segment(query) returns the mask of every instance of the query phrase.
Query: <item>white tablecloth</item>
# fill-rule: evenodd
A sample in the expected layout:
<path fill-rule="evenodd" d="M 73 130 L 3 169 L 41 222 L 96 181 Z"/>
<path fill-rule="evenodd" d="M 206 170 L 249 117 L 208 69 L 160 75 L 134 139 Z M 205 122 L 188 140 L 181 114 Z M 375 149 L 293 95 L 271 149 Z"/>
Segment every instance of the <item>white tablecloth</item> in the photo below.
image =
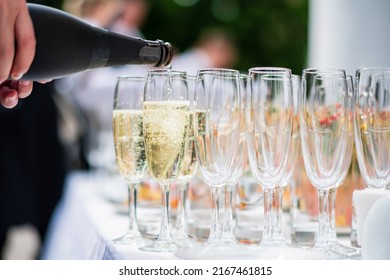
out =
<path fill-rule="evenodd" d="M 123 214 L 118 214 L 118 204 L 110 202 L 118 190 L 125 191 L 120 195 L 124 200 L 126 196 L 126 187 L 120 176 L 117 180 L 110 178 L 106 187 L 110 191 L 101 188 L 103 179 L 86 172 L 76 172 L 68 174 L 64 195 L 53 216 L 43 254 L 43 259 L 72 260 L 79 260 L 86 259 L 90 260 L 101 259 L 107 260 L 112 259 L 143 260 L 166 259 L 203 259 L 203 255 L 193 251 L 180 251 L 176 253 L 152 253 L 139 250 L 137 246 L 113 244 L 112 240 L 123 235 L 128 227 L 128 216 Z M 322 258 L 305 250 L 296 248 L 290 248 L 272 252 L 253 246 L 245 246 L 238 249 L 215 251 L 208 254 L 210 259 L 218 258 L 223 259 L 284 259 L 303 259 Z M 152 216 L 157 224 L 155 228 L 157 233 L 159 225 L 159 208 L 147 209 L 146 215 L 142 214 L 142 219 L 149 221 Z"/>
<path fill-rule="evenodd" d="M 101 189 L 96 184 L 96 178 L 90 174 L 82 172 L 76 172 L 69 175 L 66 181 L 65 192 L 62 200 L 57 208 L 52 220 L 47 239 L 43 256 L 44 259 L 58 259 L 63 260 L 70 259 L 74 260 L 87 259 L 176 259 L 173 253 L 151 253 L 140 251 L 136 246 L 122 245 L 116 245 L 111 240 L 124 234 L 128 225 L 127 215 L 117 215 L 118 208 L 107 200 L 103 198 Z M 111 186 L 115 189 L 119 186 Z"/>

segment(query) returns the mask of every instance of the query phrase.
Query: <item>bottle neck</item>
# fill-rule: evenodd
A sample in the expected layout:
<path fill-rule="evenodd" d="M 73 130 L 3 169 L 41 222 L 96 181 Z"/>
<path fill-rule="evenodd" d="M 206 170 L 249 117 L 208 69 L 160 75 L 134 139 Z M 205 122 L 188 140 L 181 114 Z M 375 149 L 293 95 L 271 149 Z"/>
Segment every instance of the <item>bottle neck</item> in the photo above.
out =
<path fill-rule="evenodd" d="M 99 40 L 99 45 L 95 48 L 91 62 L 91 68 L 115 66 L 130 64 L 141 64 L 152 65 L 157 67 L 167 65 L 171 62 L 173 54 L 172 46 L 168 43 L 165 43 L 159 40 L 157 41 L 150 41 L 134 37 L 130 37 L 108 31 L 99 33 L 103 36 L 102 40 Z"/>

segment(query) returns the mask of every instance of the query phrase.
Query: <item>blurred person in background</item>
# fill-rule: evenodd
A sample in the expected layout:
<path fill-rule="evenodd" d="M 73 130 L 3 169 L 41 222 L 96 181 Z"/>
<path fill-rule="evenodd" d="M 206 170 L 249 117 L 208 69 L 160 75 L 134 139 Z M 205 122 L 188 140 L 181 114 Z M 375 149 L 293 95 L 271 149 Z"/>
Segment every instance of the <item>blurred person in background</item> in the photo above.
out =
<path fill-rule="evenodd" d="M 149 12 L 149 4 L 148 0 L 122 0 L 123 4 L 121 11 L 117 18 L 114 19 L 109 28 L 112 31 L 121 34 L 129 36 L 138 37 L 144 37 L 140 29 L 146 20 Z"/>
<path fill-rule="evenodd" d="M 145 76 L 150 67 L 137 65 L 138 66 L 125 66 L 104 68 L 77 74 L 60 80 L 56 81 L 56 88 L 62 95 L 70 99 L 76 109 L 76 115 L 81 116 L 81 123 L 85 124 L 81 130 L 82 136 L 82 143 L 78 146 L 81 151 L 81 159 L 86 165 L 87 169 L 100 168 L 103 161 L 107 163 L 115 159 L 112 135 L 112 107 L 115 87 L 118 76 L 131 75 Z M 114 32 L 129 36 L 142 37 L 140 29 L 146 18 L 149 10 L 149 4 L 147 0 L 69 0 L 64 3 L 64 8 L 70 11 L 88 21 Z M 76 2 L 78 10 L 74 10 Z M 78 154 L 74 150 L 73 154 Z M 73 6 L 69 4 L 73 2 Z"/>
<path fill-rule="evenodd" d="M 237 54 L 238 54 L 236 45 L 232 37 L 225 31 L 221 29 L 209 29 L 202 32 L 197 42 L 194 47 L 180 54 L 178 54 L 173 58 L 172 67 L 177 70 L 187 71 L 190 75 L 196 75 L 197 71 L 202 68 L 233 68 L 237 60 Z"/>
<path fill-rule="evenodd" d="M 97 26 L 105 28 L 109 26 L 114 16 L 119 13 L 122 1 L 120 0 L 64 0 L 63 5 L 63 10 L 78 17 L 82 18 L 86 21 Z"/>
<path fill-rule="evenodd" d="M 100 102 L 105 92 L 98 87 L 104 88 L 104 84 L 98 84 L 96 89 L 87 89 L 93 72 L 98 70 L 87 72 L 79 73 L 60 79 L 54 81 L 54 86 L 57 93 L 58 103 L 61 103 L 62 123 L 60 129 L 61 137 L 67 152 L 67 163 L 70 169 L 89 169 L 89 161 L 84 147 L 93 140 L 94 135 L 89 131 L 94 131 L 100 129 L 101 123 L 98 118 L 99 114 L 97 111 L 101 109 L 106 115 L 113 109 L 107 98 L 104 102 Z M 63 10 L 83 19 L 89 23 L 100 27 L 107 28 L 113 20 L 119 13 L 123 1 L 113 0 L 64 0 L 63 5 Z M 91 134 L 91 138 L 87 136 Z M 95 107 L 100 106 L 100 108 Z"/>

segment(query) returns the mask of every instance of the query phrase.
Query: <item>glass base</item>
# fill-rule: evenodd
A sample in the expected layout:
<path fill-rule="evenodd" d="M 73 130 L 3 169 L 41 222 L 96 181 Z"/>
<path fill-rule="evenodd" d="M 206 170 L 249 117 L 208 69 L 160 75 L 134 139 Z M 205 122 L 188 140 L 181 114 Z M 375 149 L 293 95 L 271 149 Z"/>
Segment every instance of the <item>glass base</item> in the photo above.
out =
<path fill-rule="evenodd" d="M 233 234 L 223 234 L 222 237 L 222 241 L 224 245 L 224 246 L 235 245 L 239 244 L 239 243 L 236 238 Z"/>
<path fill-rule="evenodd" d="M 315 243 L 313 247 L 307 248 L 305 250 L 312 251 L 319 253 L 323 255 L 325 260 L 336 260 L 345 259 L 345 256 L 341 254 L 331 250 L 330 246 L 327 244 L 325 245 L 321 243 L 322 244 L 317 244 Z"/>
<path fill-rule="evenodd" d="M 195 240 L 194 240 L 188 236 L 186 232 L 179 231 L 174 233 L 172 239 L 173 237 L 173 242 L 178 246 L 180 247 L 191 248 L 199 245 L 198 244 Z"/>
<path fill-rule="evenodd" d="M 260 245 L 262 247 L 294 247 L 290 245 L 284 240 L 282 239 L 280 240 L 261 240 Z"/>
<path fill-rule="evenodd" d="M 148 252 L 174 252 L 177 250 L 178 246 L 171 240 L 158 240 L 151 242 L 144 246 L 139 248 L 140 250 Z"/>
<path fill-rule="evenodd" d="M 332 242 L 329 242 L 329 249 L 334 252 L 340 254 L 346 258 L 357 259 L 361 258 L 361 251 L 358 249 L 347 246 L 344 245 L 336 241 Z"/>

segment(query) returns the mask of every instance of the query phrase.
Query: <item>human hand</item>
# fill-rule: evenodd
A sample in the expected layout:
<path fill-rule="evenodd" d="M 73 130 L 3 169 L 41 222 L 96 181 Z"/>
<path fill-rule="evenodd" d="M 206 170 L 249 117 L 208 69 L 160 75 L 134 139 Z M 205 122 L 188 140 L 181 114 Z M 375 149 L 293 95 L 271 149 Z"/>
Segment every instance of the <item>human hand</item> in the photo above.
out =
<path fill-rule="evenodd" d="M 0 67 L 1 100 L 7 99 L 7 100 L 16 98 L 15 92 L 11 93 L 8 89 L 3 87 L 3 82 L 10 78 L 16 80 L 20 79 L 29 68 L 33 60 L 35 53 L 35 46 L 36 42 L 33 25 L 30 17 L 26 3 L 26 0 L 0 0 L 1 7 L 0 12 Z M 6 90 L 8 93 L 4 96 Z M 22 95 L 23 97 L 24 92 L 23 90 Z M 23 84 L 23 82 L 17 84 Z"/>

